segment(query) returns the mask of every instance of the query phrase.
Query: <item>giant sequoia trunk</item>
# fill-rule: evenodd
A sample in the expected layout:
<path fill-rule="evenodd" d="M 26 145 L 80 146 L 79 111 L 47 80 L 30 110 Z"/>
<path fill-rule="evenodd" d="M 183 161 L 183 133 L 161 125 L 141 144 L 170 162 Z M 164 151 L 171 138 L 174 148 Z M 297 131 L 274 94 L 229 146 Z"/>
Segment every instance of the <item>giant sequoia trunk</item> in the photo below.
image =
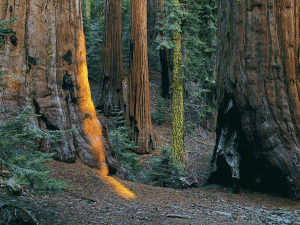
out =
<path fill-rule="evenodd" d="M 219 5 L 219 31 L 218 35 L 219 41 L 218 46 L 219 68 L 217 81 L 218 85 L 218 99 L 219 107 L 217 125 L 217 140 L 213 155 L 211 180 L 223 177 L 240 179 L 241 184 L 256 185 L 271 191 L 280 191 L 295 199 L 300 199 L 300 147 L 299 143 L 300 125 L 300 105 L 299 96 L 300 92 L 299 65 L 299 43 L 300 39 L 299 32 L 300 0 L 294 0 L 288 1 L 258 0 L 220 0 Z"/>
<path fill-rule="evenodd" d="M 128 94 L 127 113 L 127 121 L 132 130 L 131 138 L 139 147 L 138 152 L 142 154 L 150 152 L 155 146 L 154 134 L 152 128 L 150 112 L 150 99 L 149 80 L 147 46 L 147 0 L 131 0 L 131 28 L 130 51 L 130 67 L 129 82 L 128 86 L 129 90 Z"/>
<path fill-rule="evenodd" d="M 104 174 L 108 171 L 105 159 L 105 150 L 108 156 L 106 159 L 112 167 L 120 173 L 123 171 L 113 155 L 109 147 L 109 140 L 102 135 L 102 128 L 97 118 L 96 113 L 91 97 L 87 74 L 85 51 L 85 42 L 82 25 L 81 6 L 79 0 L 63 1 L 23 0 L 17 1 L 9 0 L 0 2 L 0 18 L 10 18 L 17 17 L 17 21 L 8 26 L 16 34 L 7 38 L 6 44 L 2 49 L 5 54 L 0 56 L 0 62 L 8 76 L 1 81 L 9 87 L 1 91 L 1 98 L 0 107 L 5 110 L 20 109 L 28 105 L 32 106 L 40 117 L 34 122 L 36 126 L 51 130 L 64 130 L 73 129 L 72 134 L 64 137 L 53 146 L 48 142 L 43 142 L 40 150 L 57 152 L 57 159 L 69 162 L 73 162 L 78 157 L 91 166 L 98 166 Z M 6 119 L 0 115 L 0 120 Z"/>
<path fill-rule="evenodd" d="M 103 71 L 101 83 L 100 107 L 103 111 L 106 116 L 110 116 L 116 109 L 120 110 L 124 113 L 124 106 L 122 86 L 123 74 L 123 67 L 122 44 L 121 7 L 121 0 L 105 0 L 105 19 L 103 51 L 103 55 L 102 59 L 103 65 Z"/>

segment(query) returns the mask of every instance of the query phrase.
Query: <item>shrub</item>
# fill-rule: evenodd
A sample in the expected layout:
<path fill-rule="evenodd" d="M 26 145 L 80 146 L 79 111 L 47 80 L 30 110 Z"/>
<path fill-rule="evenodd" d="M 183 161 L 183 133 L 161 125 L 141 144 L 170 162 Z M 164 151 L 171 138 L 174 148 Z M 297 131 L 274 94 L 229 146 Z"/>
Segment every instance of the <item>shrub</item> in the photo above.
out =
<path fill-rule="evenodd" d="M 155 108 L 155 112 L 151 113 L 152 119 L 154 122 L 160 125 L 160 124 L 164 123 L 165 120 L 167 115 L 167 109 L 165 105 L 164 99 L 159 95 L 156 97 Z"/>
<path fill-rule="evenodd" d="M 9 178 L 6 182 L 7 185 L 14 190 L 17 186 L 22 185 L 28 186 L 34 189 L 41 190 L 59 190 L 66 186 L 65 182 L 58 181 L 50 178 L 49 175 L 50 172 L 47 167 L 43 166 L 44 163 L 51 160 L 55 153 L 44 153 L 35 150 L 38 145 L 38 140 L 46 138 L 52 141 L 57 141 L 58 138 L 65 134 L 65 132 L 52 132 L 41 129 L 37 127 L 33 127 L 29 122 L 35 115 L 32 114 L 32 109 L 28 107 L 21 111 L 16 111 L 13 116 L 13 117 L 0 124 L 0 152 L 1 172 L 3 166 L 12 172 L 9 176 Z"/>
<path fill-rule="evenodd" d="M 113 148 L 114 146 L 115 153 L 119 161 L 126 171 L 127 173 L 126 179 L 131 181 L 136 182 L 136 181 L 135 177 L 140 170 L 141 166 L 139 163 L 139 158 L 138 158 L 136 153 L 132 152 L 132 150 L 136 147 L 132 141 L 130 140 L 128 136 L 129 130 L 126 126 L 118 126 L 120 127 L 110 129 L 109 135 Z"/>
<path fill-rule="evenodd" d="M 169 147 L 164 146 L 160 148 L 161 153 L 160 157 L 154 157 L 152 162 L 147 162 L 147 167 L 148 167 L 147 171 L 143 172 L 142 176 L 143 176 L 144 183 L 156 186 L 166 187 L 179 188 L 183 187 L 183 183 L 182 179 L 186 174 L 182 172 L 182 165 L 179 163 L 174 163 L 174 160 L 170 152 L 171 152 L 171 148 Z"/>

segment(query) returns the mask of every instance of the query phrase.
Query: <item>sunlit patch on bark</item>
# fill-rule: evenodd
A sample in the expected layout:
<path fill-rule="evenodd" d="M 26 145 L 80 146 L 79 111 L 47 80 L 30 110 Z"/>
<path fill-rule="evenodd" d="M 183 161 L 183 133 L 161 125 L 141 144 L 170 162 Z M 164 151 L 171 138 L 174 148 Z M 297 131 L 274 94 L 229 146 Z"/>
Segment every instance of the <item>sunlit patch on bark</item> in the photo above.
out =
<path fill-rule="evenodd" d="M 123 185 L 118 182 L 118 181 L 113 178 L 106 175 L 103 175 L 100 170 L 99 173 L 99 174 L 102 181 L 103 181 L 111 187 L 112 187 L 113 191 L 115 192 L 121 197 L 125 199 L 135 199 L 136 197 L 136 195 Z"/>
<path fill-rule="evenodd" d="M 97 117 L 95 108 L 91 98 L 91 94 L 88 79 L 88 73 L 87 68 L 86 55 L 85 38 L 83 30 L 82 30 L 79 36 L 78 49 L 77 55 L 78 63 L 78 102 L 80 110 L 84 116 L 82 123 L 86 134 L 90 144 L 93 156 L 98 160 L 98 166 L 101 174 L 104 176 L 108 174 L 108 170 L 107 166 L 105 162 L 105 147 L 102 138 L 102 129 L 99 121 Z"/>

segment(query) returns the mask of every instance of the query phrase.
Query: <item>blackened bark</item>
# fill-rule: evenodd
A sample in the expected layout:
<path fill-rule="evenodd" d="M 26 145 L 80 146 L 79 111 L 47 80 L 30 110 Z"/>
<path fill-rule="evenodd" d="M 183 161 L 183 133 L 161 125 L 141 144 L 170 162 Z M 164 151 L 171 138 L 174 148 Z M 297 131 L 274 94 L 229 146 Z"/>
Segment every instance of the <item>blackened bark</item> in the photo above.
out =
<path fill-rule="evenodd" d="M 160 50 L 160 54 L 161 72 L 161 93 L 162 97 L 168 99 L 170 96 L 169 92 L 170 82 L 169 72 L 170 68 L 169 69 L 170 64 L 170 60 L 169 49 L 165 48 L 167 47 L 162 47 Z M 165 20 L 165 15 L 158 15 L 157 18 L 160 28 L 163 28 L 163 23 Z M 158 3 L 158 7 L 160 10 L 164 10 L 164 4 L 163 6 L 164 0 L 159 0 Z M 160 39 L 164 39 L 165 34 L 166 35 L 164 31 L 161 30 L 159 33 Z"/>
<path fill-rule="evenodd" d="M 210 180 L 220 181 L 221 176 L 225 177 L 223 171 L 229 171 L 227 176 L 240 180 L 241 185 L 246 185 L 252 187 L 259 186 L 265 190 L 280 192 L 295 199 L 300 199 L 300 147 L 299 142 L 300 120 L 300 109 L 299 92 L 300 88 L 299 69 L 299 7 L 300 1 L 296 0 L 286 1 L 274 1 L 270 0 L 252 1 L 220 0 L 219 5 L 218 52 L 219 64 L 217 82 L 218 101 L 219 107 L 217 125 L 217 139 L 212 162 L 212 172 Z"/>
<path fill-rule="evenodd" d="M 169 79 L 169 51 L 166 47 L 160 49 L 160 54 L 161 70 L 161 85 L 162 97 L 167 99 L 170 97 L 169 90 L 170 83 Z"/>

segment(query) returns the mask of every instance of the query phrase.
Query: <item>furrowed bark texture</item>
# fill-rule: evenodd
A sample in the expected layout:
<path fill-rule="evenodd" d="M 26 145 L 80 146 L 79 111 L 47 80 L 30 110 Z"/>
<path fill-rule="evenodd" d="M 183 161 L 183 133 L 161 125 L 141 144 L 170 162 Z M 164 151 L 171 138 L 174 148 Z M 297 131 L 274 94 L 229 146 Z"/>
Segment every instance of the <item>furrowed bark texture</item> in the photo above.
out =
<path fill-rule="evenodd" d="M 217 78 L 219 111 L 217 125 L 217 139 L 212 162 L 212 175 L 224 170 L 222 161 L 229 165 L 231 176 L 250 185 L 260 184 L 270 190 L 274 187 L 278 188 L 274 191 L 279 191 L 295 199 L 300 199 L 300 149 L 299 142 L 300 120 L 300 107 L 299 96 L 300 92 L 299 73 L 299 28 L 300 0 L 285 1 L 265 0 L 220 0 L 219 4 L 218 51 L 219 65 Z"/>
<path fill-rule="evenodd" d="M 130 54 L 130 69 L 128 89 L 128 104 L 126 108 L 127 117 L 127 121 L 132 131 L 131 138 L 139 148 L 138 153 L 143 154 L 148 153 L 155 148 L 155 141 L 151 123 L 150 108 L 150 101 L 149 78 L 147 48 L 147 0 L 131 0 L 131 31 Z"/>
<path fill-rule="evenodd" d="M 74 129 L 71 135 L 63 137 L 59 143 L 51 144 L 46 141 L 42 142 L 41 151 L 57 151 L 57 159 L 73 163 L 78 155 L 86 163 L 92 166 L 97 166 L 105 172 L 107 168 L 105 161 L 105 147 L 107 140 L 102 134 L 102 128 L 97 118 L 95 109 L 91 99 L 87 73 L 85 50 L 85 41 L 83 32 L 80 0 L 63 1 L 51 0 L 47 1 L 39 0 L 9 0 L 1 3 L 0 18 L 10 18 L 17 17 L 17 20 L 8 26 L 16 34 L 6 38 L 7 42 L 3 48 L 5 54 L 0 56 L 0 62 L 8 76 L 2 80 L 9 87 L 1 91 L 0 107 L 6 110 L 20 109 L 28 105 L 32 106 L 40 117 L 33 123 L 37 126 L 51 130 L 61 130 Z M 1 115 L 1 120 L 6 119 Z"/>
<path fill-rule="evenodd" d="M 101 83 L 100 107 L 103 111 L 105 116 L 110 116 L 116 110 L 120 110 L 125 114 L 124 108 L 124 104 L 122 86 L 123 74 L 124 70 L 123 67 L 122 44 L 121 6 L 121 0 L 105 0 L 105 23 L 104 32 L 103 55 L 102 59 L 103 63 L 103 71 Z"/>
<path fill-rule="evenodd" d="M 182 66 L 182 35 L 180 31 L 176 31 L 173 35 L 173 42 L 176 47 L 173 54 L 173 82 L 172 105 L 172 132 L 171 143 L 172 153 L 176 162 L 179 162 L 183 164 L 183 89 Z M 173 0 L 173 2 L 179 4 L 179 0 Z M 179 20 L 177 23 L 181 23 Z"/>

